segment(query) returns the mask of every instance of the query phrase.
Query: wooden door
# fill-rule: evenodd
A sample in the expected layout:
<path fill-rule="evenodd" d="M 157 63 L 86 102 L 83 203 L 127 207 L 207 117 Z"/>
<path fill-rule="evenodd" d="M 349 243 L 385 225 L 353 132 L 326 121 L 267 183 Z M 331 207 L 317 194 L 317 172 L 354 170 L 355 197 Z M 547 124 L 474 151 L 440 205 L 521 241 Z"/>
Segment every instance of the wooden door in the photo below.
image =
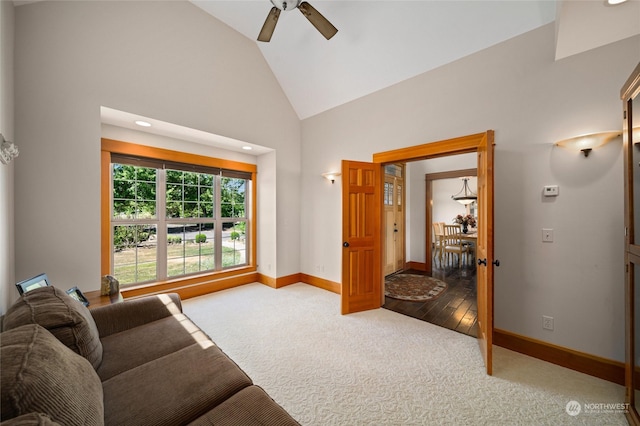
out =
<path fill-rule="evenodd" d="M 625 216 L 625 353 L 625 373 L 626 401 L 629 405 L 626 415 L 629 425 L 640 425 L 640 165 L 640 151 L 637 145 L 637 134 L 640 123 L 640 62 L 621 89 L 621 98 L 623 102 L 623 139 L 625 159 L 624 164 Z"/>
<path fill-rule="evenodd" d="M 381 166 L 377 164 L 342 160 L 342 193 L 343 227 L 341 313 L 345 314 L 377 308 L 381 306 L 382 271 L 381 258 L 381 189 L 382 185 L 381 176 Z"/>
<path fill-rule="evenodd" d="M 494 265 L 493 236 L 493 206 L 494 202 L 493 195 L 493 132 L 487 132 L 477 147 L 478 165 L 478 228 L 477 251 L 478 266 L 476 275 L 477 283 L 478 341 L 488 375 L 492 375 L 492 345 L 493 323 L 493 269 Z"/>
<path fill-rule="evenodd" d="M 404 203 L 404 165 L 400 164 L 394 164 L 385 166 L 383 193 L 383 224 L 384 240 L 383 244 L 384 260 L 383 258 L 384 271 L 383 275 L 386 276 L 404 269 L 405 259 L 404 227 L 405 219 L 403 203 Z"/>

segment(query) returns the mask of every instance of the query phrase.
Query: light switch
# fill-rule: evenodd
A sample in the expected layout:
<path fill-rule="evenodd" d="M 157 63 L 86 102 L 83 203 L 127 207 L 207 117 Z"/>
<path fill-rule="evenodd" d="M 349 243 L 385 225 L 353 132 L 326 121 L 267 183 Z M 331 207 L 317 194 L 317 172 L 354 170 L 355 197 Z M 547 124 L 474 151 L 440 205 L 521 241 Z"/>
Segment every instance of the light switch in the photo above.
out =
<path fill-rule="evenodd" d="M 545 228 L 543 228 L 542 231 L 542 241 L 545 242 L 553 242 L 553 229 Z"/>
<path fill-rule="evenodd" d="M 545 197 L 558 196 L 559 194 L 559 189 L 558 185 L 546 185 L 548 186 L 544 186 L 543 192 Z"/>

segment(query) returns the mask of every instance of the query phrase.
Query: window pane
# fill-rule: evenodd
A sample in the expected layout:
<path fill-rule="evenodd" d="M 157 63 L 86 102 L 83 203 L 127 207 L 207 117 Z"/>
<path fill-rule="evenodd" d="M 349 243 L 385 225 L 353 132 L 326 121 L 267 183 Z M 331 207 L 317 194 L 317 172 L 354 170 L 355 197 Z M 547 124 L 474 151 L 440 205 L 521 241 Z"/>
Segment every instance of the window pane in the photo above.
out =
<path fill-rule="evenodd" d="M 182 201 L 183 197 L 182 190 L 182 185 L 172 184 L 167 184 L 166 194 L 166 198 L 167 200 L 176 201 Z"/>
<path fill-rule="evenodd" d="M 167 227 L 167 276 L 172 277 L 192 273 L 215 269 L 215 260 L 214 245 L 215 237 L 213 224 L 199 224 L 191 225 L 169 224 Z"/>
<path fill-rule="evenodd" d="M 156 264 L 157 246 L 156 241 L 157 229 L 155 225 L 122 225 L 113 227 L 113 243 L 114 274 L 121 284 L 129 284 L 139 282 L 154 280 L 156 279 Z"/>
<path fill-rule="evenodd" d="M 214 183 L 214 176 L 210 174 L 201 174 L 199 176 L 200 180 L 199 185 L 204 186 L 212 187 Z"/>
<path fill-rule="evenodd" d="M 169 183 L 178 183 L 182 184 L 183 182 L 183 172 L 174 170 L 166 170 L 166 181 Z"/>
<path fill-rule="evenodd" d="M 181 202 L 167 202 L 166 209 L 166 216 L 169 218 L 178 218 L 183 217 L 182 204 Z"/>
<path fill-rule="evenodd" d="M 113 192 L 114 198 L 121 199 L 134 199 L 135 195 L 133 181 L 127 180 L 114 180 L 114 185 Z"/>
<path fill-rule="evenodd" d="M 199 201 L 200 211 L 199 213 L 200 217 L 213 218 L 214 216 L 214 212 L 213 187 L 211 186 L 205 187 L 201 185 L 200 190 Z"/>
<path fill-rule="evenodd" d="M 222 241 L 222 267 L 225 268 L 247 264 L 246 255 L 246 222 L 223 222 Z"/>
<path fill-rule="evenodd" d="M 139 201 L 135 204 L 137 204 L 137 219 L 148 219 L 155 218 L 156 213 L 155 208 L 156 210 L 156 205 L 155 201 Z"/>
<path fill-rule="evenodd" d="M 187 185 L 198 185 L 199 177 L 197 173 L 189 172 L 184 172 L 184 184 Z"/>
<path fill-rule="evenodd" d="M 196 186 L 185 186 L 184 189 L 184 200 L 187 201 L 197 201 L 198 199 L 198 187 Z"/>
<path fill-rule="evenodd" d="M 246 217 L 245 204 L 246 179 L 230 178 L 222 178 L 221 180 L 221 217 L 225 218 L 236 217 Z"/>
<path fill-rule="evenodd" d="M 113 217 L 117 219 L 132 219 L 135 217 L 136 209 L 136 205 L 135 201 L 131 200 L 122 200 L 114 199 L 113 212 Z"/>
<path fill-rule="evenodd" d="M 156 184 L 153 182 L 138 182 L 136 186 L 136 198 L 139 200 L 156 200 Z"/>
<path fill-rule="evenodd" d="M 138 181 L 142 181 L 155 183 L 157 170 L 153 168 L 139 167 L 135 167 L 136 173 L 136 180 Z"/>
<path fill-rule="evenodd" d="M 198 216 L 198 203 L 189 203 L 185 202 L 184 205 L 183 217 L 186 218 L 197 218 Z"/>

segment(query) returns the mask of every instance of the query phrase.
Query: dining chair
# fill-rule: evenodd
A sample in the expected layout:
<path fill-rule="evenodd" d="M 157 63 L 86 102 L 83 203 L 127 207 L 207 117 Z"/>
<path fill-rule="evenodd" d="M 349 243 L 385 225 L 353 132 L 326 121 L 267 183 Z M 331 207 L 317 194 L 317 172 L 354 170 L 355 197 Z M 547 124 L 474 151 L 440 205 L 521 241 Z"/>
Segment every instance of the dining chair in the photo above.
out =
<path fill-rule="evenodd" d="M 443 258 L 444 236 L 444 228 L 445 222 L 434 222 L 432 223 L 434 239 L 434 244 L 433 257 L 435 258 L 437 254 L 440 261 L 440 265 L 442 265 Z"/>
<path fill-rule="evenodd" d="M 458 255 L 458 268 L 460 268 L 462 264 L 462 256 L 469 253 L 469 246 L 463 243 L 461 238 L 462 234 L 461 227 L 458 223 L 457 225 L 444 225 L 444 243 L 443 252 L 448 255 Z"/>

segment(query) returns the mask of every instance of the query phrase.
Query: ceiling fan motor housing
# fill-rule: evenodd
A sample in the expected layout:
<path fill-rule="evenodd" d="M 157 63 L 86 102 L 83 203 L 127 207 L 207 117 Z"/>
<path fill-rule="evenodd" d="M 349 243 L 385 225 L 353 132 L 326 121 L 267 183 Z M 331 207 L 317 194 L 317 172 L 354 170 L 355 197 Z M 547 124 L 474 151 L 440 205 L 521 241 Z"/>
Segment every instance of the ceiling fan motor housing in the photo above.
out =
<path fill-rule="evenodd" d="M 292 10 L 298 7 L 301 2 L 301 0 L 291 0 L 287 1 L 279 0 L 271 0 L 271 3 L 276 7 L 281 10 L 286 11 Z"/>

